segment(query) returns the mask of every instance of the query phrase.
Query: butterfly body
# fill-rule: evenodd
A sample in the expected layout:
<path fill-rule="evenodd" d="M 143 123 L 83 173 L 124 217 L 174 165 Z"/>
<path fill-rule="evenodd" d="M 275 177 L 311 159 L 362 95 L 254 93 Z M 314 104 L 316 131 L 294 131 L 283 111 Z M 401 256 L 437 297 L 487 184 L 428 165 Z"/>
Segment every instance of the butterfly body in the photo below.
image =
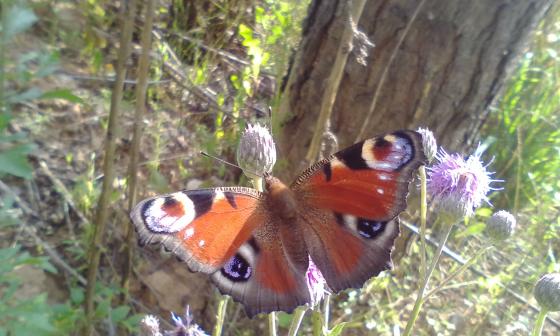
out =
<path fill-rule="evenodd" d="M 409 183 L 413 172 L 425 159 L 421 147 L 421 135 L 412 131 L 399 131 L 355 144 L 313 165 L 289 186 L 269 175 L 264 177 L 264 192 L 242 187 L 227 187 L 183 191 L 144 200 L 137 205 L 131 214 L 141 244 L 160 243 L 187 263 L 191 270 L 207 273 L 223 294 L 228 294 L 245 305 L 248 315 L 279 310 L 289 311 L 311 300 L 306 281 L 306 273 L 311 258 L 322 273 L 329 287 L 335 292 L 352 287 L 361 287 L 366 280 L 391 267 L 390 255 L 394 240 L 399 232 L 397 215 L 405 209 Z"/>

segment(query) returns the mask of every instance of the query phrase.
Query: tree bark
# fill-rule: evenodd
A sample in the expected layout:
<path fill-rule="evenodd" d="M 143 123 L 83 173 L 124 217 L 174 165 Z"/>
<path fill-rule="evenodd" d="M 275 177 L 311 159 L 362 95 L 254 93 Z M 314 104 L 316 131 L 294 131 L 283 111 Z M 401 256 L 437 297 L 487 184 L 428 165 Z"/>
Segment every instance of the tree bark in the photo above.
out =
<path fill-rule="evenodd" d="M 341 36 L 349 20 L 347 1 L 327 0 L 313 0 L 304 26 L 301 44 L 283 90 L 283 98 L 274 120 L 281 156 L 286 159 L 288 167 L 278 175 L 291 179 L 309 164 L 305 159 L 319 116 L 319 110 L 325 97 L 326 79 L 330 76 L 336 53 L 341 43 L 349 42 L 350 53 L 332 106 L 331 129 L 338 137 L 340 145 L 344 147 L 362 138 L 400 128 L 429 127 L 435 134 L 438 142 L 450 150 L 459 150 L 475 142 L 478 132 L 510 71 L 522 53 L 528 37 L 551 5 L 553 0 L 528 0 L 524 1 L 502 0 L 487 1 L 435 0 L 368 0 L 351 41 L 342 41 Z M 361 38 L 359 32 L 364 33 L 368 40 L 374 44 L 363 62 L 362 56 L 368 41 Z"/>

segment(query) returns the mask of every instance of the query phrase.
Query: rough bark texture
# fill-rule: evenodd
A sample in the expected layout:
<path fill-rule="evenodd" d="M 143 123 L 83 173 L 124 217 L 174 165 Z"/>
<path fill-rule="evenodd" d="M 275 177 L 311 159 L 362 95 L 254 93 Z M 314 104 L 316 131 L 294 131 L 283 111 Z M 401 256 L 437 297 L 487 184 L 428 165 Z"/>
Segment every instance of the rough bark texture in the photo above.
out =
<path fill-rule="evenodd" d="M 415 20 L 410 19 L 422 0 L 371 0 L 366 3 L 358 28 L 376 45 L 370 50 L 366 67 L 358 62 L 356 39 L 353 52 L 348 60 L 334 105 L 331 121 L 332 130 L 338 137 L 341 148 L 354 142 L 366 120 L 364 137 L 399 128 L 429 127 L 435 134 L 440 143 L 450 150 L 458 150 L 471 144 L 516 60 L 521 53 L 528 37 L 552 3 L 552 0 L 492 0 L 463 1 L 459 0 L 427 0 L 421 7 Z M 344 25 L 348 17 L 343 8 L 343 1 L 329 0 L 313 0 L 310 6 L 309 15 L 304 27 L 302 42 L 285 86 L 283 100 L 275 120 L 276 126 L 282 126 L 279 136 L 280 153 L 287 161 L 289 166 L 284 177 L 292 177 L 308 163 L 302 162 L 311 139 L 323 94 Z M 399 46 L 399 41 L 410 23 L 410 29 Z M 377 92 L 378 98 L 371 113 L 372 101 Z M 385 80 L 380 81 L 386 68 Z"/>

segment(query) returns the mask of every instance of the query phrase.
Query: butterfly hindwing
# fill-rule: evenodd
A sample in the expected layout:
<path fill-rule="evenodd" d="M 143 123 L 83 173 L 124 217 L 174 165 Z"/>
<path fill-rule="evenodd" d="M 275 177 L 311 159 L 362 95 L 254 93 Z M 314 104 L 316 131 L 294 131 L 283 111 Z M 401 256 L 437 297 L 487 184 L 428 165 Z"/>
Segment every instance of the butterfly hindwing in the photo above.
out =
<path fill-rule="evenodd" d="M 308 254 L 303 240 L 299 239 L 300 235 L 295 231 L 270 218 L 270 221 L 259 227 L 255 230 L 250 241 L 244 244 L 236 255 L 229 260 L 221 269 L 212 275 L 212 279 L 223 294 L 231 295 L 235 300 L 243 303 L 247 313 L 250 317 L 260 312 L 285 311 L 291 311 L 296 307 L 309 302 L 310 298 L 305 279 L 308 263 Z"/>
<path fill-rule="evenodd" d="M 399 131 L 355 144 L 314 165 L 300 176 L 292 186 L 300 203 L 307 209 L 302 214 L 305 223 L 302 227 L 306 231 L 304 235 L 310 255 L 323 274 L 329 286 L 336 291 L 351 287 L 361 287 L 366 280 L 391 266 L 390 254 L 394 241 L 399 232 L 397 215 L 405 209 L 409 183 L 412 178 L 412 174 L 425 160 L 421 145 L 421 135 L 412 131 Z"/>

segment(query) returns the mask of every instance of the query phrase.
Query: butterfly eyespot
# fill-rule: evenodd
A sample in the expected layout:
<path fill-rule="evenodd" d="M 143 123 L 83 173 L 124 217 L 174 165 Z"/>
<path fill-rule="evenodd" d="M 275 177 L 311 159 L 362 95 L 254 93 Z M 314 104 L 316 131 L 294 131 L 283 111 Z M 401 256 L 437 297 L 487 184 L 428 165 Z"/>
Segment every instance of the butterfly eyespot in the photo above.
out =
<path fill-rule="evenodd" d="M 357 230 L 360 235 L 365 238 L 370 239 L 374 238 L 383 232 L 386 226 L 387 222 L 376 221 L 360 218 L 357 224 Z"/>
<path fill-rule="evenodd" d="M 252 273 L 252 269 L 247 260 L 240 255 L 236 254 L 225 264 L 221 270 L 222 275 L 234 282 L 246 281 L 250 278 Z"/>

